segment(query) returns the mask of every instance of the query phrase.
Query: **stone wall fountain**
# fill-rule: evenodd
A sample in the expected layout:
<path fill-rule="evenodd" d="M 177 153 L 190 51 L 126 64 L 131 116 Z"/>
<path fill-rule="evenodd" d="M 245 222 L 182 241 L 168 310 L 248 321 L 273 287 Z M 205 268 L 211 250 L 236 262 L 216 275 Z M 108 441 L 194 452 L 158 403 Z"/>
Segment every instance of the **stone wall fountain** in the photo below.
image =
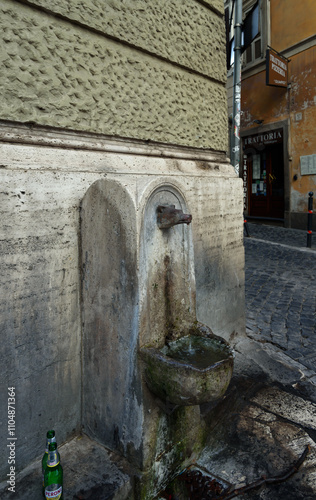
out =
<path fill-rule="evenodd" d="M 213 334 L 209 327 L 197 321 L 194 255 L 190 210 L 180 189 L 160 179 L 159 186 L 149 189 L 137 208 L 132 196 L 119 182 L 108 180 L 97 181 L 88 189 L 82 204 L 81 219 L 83 287 L 82 291 L 83 311 L 83 424 L 86 433 L 106 446 L 124 455 L 135 470 L 137 498 L 153 499 L 177 472 L 196 458 L 204 444 L 205 436 L 204 422 L 200 415 L 200 403 L 220 400 L 227 388 L 233 371 L 233 353 L 227 341 Z"/>

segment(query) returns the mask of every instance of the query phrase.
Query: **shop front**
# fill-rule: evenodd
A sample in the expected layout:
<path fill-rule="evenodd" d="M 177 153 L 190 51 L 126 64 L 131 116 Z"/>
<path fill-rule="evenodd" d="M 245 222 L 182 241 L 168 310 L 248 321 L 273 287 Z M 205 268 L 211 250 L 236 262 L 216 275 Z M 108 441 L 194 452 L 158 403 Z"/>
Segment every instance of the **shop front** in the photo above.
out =
<path fill-rule="evenodd" d="M 277 129 L 251 135 L 246 135 L 242 138 L 243 144 L 242 170 L 244 190 L 244 211 L 248 216 L 261 218 L 284 219 L 285 202 L 284 177 L 284 132 L 283 128 Z"/>

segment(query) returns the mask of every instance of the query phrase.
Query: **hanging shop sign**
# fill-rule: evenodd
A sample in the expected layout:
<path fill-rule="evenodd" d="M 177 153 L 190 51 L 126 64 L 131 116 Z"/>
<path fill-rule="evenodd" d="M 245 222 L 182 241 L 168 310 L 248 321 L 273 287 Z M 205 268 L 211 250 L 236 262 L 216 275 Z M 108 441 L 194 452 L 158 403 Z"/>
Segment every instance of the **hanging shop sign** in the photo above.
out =
<path fill-rule="evenodd" d="M 288 60 L 277 53 L 271 49 L 267 49 L 266 54 L 266 85 L 273 86 L 282 87 L 287 88 L 288 82 Z"/>

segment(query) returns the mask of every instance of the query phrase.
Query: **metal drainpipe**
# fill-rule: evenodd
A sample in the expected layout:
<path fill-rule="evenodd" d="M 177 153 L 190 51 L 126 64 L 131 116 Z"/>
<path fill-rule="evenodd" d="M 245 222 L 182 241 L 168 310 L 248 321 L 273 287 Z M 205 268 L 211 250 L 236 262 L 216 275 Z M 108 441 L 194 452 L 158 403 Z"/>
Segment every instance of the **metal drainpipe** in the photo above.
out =
<path fill-rule="evenodd" d="M 240 149 L 240 130 L 241 82 L 241 55 L 242 21 L 242 0 L 236 0 L 235 5 L 235 14 L 234 37 L 235 41 L 234 54 L 233 88 L 233 131 L 231 149 L 231 162 L 234 167 L 236 173 L 239 177 Z"/>

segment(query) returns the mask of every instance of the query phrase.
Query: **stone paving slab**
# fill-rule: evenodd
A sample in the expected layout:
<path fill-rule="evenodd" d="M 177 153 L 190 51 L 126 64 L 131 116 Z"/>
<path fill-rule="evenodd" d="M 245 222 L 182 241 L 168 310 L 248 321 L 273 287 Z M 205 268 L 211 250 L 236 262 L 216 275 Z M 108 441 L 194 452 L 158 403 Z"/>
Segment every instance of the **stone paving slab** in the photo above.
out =
<path fill-rule="evenodd" d="M 223 411 L 222 421 L 213 429 L 212 436 L 198 461 L 198 465 L 207 469 L 217 476 L 234 485 L 234 488 L 242 487 L 256 481 L 264 476 L 273 477 L 282 474 L 295 464 L 307 446 L 311 449 L 298 472 L 284 482 L 268 485 L 241 495 L 246 500 L 314 500 L 316 496 L 316 444 L 304 427 L 306 414 L 296 396 L 291 399 L 288 393 L 272 386 L 260 389 L 249 399 L 241 407 L 235 404 L 229 411 Z M 296 423 L 292 423 L 293 411 L 287 420 L 276 411 L 276 394 L 282 410 L 288 406 L 296 408 L 295 415 Z M 269 394 L 273 395 L 274 405 L 270 408 Z M 313 423 L 316 423 L 313 412 L 315 404 L 312 408 Z M 238 398 L 243 398 L 241 393 Z"/>
<path fill-rule="evenodd" d="M 300 425 L 306 428 L 316 430 L 316 404 L 289 393 L 287 393 L 275 387 L 268 387 L 257 394 L 250 400 L 259 405 L 266 410 L 275 415 L 277 415 L 287 420 Z"/>
<path fill-rule="evenodd" d="M 132 498 L 132 487 L 129 475 L 118 467 L 113 461 L 108 451 L 103 447 L 86 436 L 79 436 L 59 448 L 64 476 L 64 500 L 119 500 Z M 0 483 L 0 496 L 1 500 L 39 500 L 43 499 L 41 485 L 41 462 L 39 460 L 31 464 L 16 477 L 16 492 L 8 492 L 6 483 Z"/>
<path fill-rule="evenodd" d="M 299 362 L 294 360 L 276 346 L 270 343 L 257 342 L 249 338 L 238 341 L 235 347 L 235 363 L 234 372 L 236 376 L 244 376 L 256 380 L 265 380 L 271 384 L 277 383 L 290 390 L 296 390 L 299 395 L 306 398 L 316 404 L 316 377 L 315 370 L 309 368 Z"/>

